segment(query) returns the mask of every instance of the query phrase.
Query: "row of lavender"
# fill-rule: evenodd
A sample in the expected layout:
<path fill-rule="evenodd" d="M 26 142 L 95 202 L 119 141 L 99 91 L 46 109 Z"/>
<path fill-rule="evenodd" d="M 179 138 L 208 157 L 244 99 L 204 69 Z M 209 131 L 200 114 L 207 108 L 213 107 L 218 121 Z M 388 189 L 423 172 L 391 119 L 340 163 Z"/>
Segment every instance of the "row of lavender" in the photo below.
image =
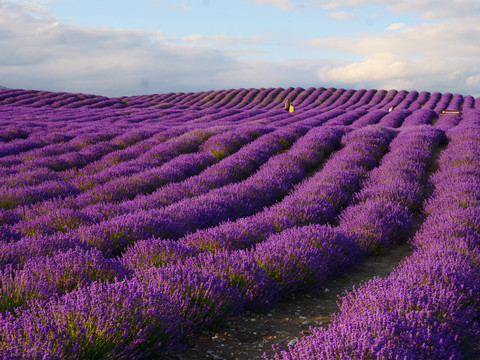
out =
<path fill-rule="evenodd" d="M 480 99 L 458 94 L 444 93 L 446 94 L 413 91 L 379 90 L 361 90 L 326 88 L 290 88 L 285 89 L 281 88 L 255 89 L 236 89 L 190 93 L 174 93 L 113 98 L 83 94 L 60 93 L 40 91 L 15 89 L 0 89 L 0 105 L 26 106 L 36 108 L 54 108 L 77 109 L 81 108 L 98 109 L 110 108 L 117 109 L 135 108 L 178 109 L 194 109 L 211 108 L 234 109 L 257 109 L 266 110 L 281 109 L 285 100 L 289 100 L 299 109 L 306 109 L 314 107 L 326 108 L 345 104 L 357 107 L 380 108 L 387 109 L 392 106 L 404 109 L 416 110 L 422 107 L 434 110 L 438 113 L 447 108 L 467 111 L 479 107 Z"/>
<path fill-rule="evenodd" d="M 324 280 L 325 273 L 335 273 L 332 260 L 343 258 L 348 266 L 359 254 L 352 240 L 328 228 L 313 226 L 291 230 L 294 235 L 285 233 L 282 241 L 274 237 L 252 252 L 221 253 L 190 258 L 185 265 L 172 265 L 164 268 L 145 268 L 135 273 L 134 279 L 127 281 L 129 294 L 133 287 L 137 290 L 138 280 L 149 287 L 170 298 L 181 316 L 177 328 L 186 333 L 220 321 L 226 316 L 237 311 L 243 307 L 262 307 L 270 305 L 280 293 L 284 294 L 310 283 L 318 283 L 320 274 Z M 118 281 L 113 284 L 97 283 L 82 289 L 71 291 L 59 299 L 51 296 L 53 292 L 61 293 L 74 287 L 76 278 L 83 281 L 94 273 L 96 279 L 111 280 L 112 274 L 121 275 L 118 263 L 104 259 L 99 252 L 76 249 L 76 251 L 59 252 L 52 257 L 38 258 L 25 264 L 23 270 L 4 271 L 3 284 L 10 284 L 3 293 L 8 305 L 26 294 L 44 297 L 44 301 L 29 303 L 25 311 L 17 309 L 17 319 L 8 316 L 5 320 L 5 328 L 8 332 L 5 352 L 9 357 L 44 354 L 64 356 L 66 349 L 76 349 L 78 357 L 99 356 L 105 352 L 111 356 L 136 355 L 145 346 L 151 346 L 153 339 L 133 338 L 132 332 L 140 330 L 128 322 L 133 320 L 121 303 L 115 313 L 121 310 L 123 318 L 114 317 L 111 308 L 106 316 L 104 307 L 112 300 L 111 287 L 119 291 Z M 353 151 L 360 156 L 367 151 L 358 165 L 357 172 L 362 166 L 373 167 L 394 133 L 361 130 L 357 135 L 351 137 L 342 160 L 346 166 L 354 161 L 347 155 Z M 117 333 L 111 334 L 112 338 L 105 339 L 105 334 L 98 334 L 103 325 L 93 330 L 87 327 L 92 315 L 97 319 L 97 310 L 79 315 L 78 297 L 79 292 L 87 307 L 91 304 L 102 307 L 105 326 L 111 326 L 111 321 L 121 321 L 127 331 L 120 340 Z M 292 238 L 297 240 L 295 257 L 288 251 L 283 258 L 272 261 L 272 254 L 279 255 L 277 247 L 285 244 L 287 249 L 291 247 Z M 305 248 L 299 240 L 309 233 L 311 242 L 307 258 L 311 260 L 310 267 L 305 269 Z M 55 343 L 49 343 L 31 347 L 31 337 L 56 338 Z M 179 334 L 163 328 L 157 336 L 172 342 Z M 291 280 L 299 273 L 304 274 L 296 286 L 292 286 Z M 286 259 L 290 259 L 288 272 L 282 271 Z M 58 331 L 66 334 L 59 345 Z M 324 267 L 314 266 L 319 261 L 323 261 Z M 321 233 L 323 244 L 318 244 L 318 238 Z M 161 320 L 155 320 L 156 332 Z M 66 319 L 73 320 L 74 329 Z M 60 308 L 67 314 L 57 314 Z M 104 343 L 104 348 L 98 346 L 98 342 Z M 403 148 L 402 143 L 397 141 L 399 148 Z M 69 303 L 65 311 L 65 303 L 68 299 Z M 36 283 L 31 282 L 32 278 L 37 278 Z M 228 268 L 226 273 L 217 273 Z M 8 294 L 12 294 L 8 304 Z M 46 313 L 38 310 L 47 309 Z M 174 321 L 170 316 L 168 322 Z M 76 333 L 81 330 L 82 336 Z"/>
<path fill-rule="evenodd" d="M 277 354 L 274 359 L 334 359 L 338 358 L 361 359 L 369 358 L 448 359 L 460 359 L 472 357 L 479 350 L 477 346 L 480 341 L 480 327 L 478 323 L 478 316 L 480 309 L 480 227 L 478 223 L 480 203 L 480 155 L 478 151 L 480 143 L 480 123 L 478 115 L 447 132 L 450 141 L 448 147 L 439 158 L 439 170 L 430 178 L 434 188 L 433 196 L 425 203 L 426 220 L 412 242 L 415 248 L 414 253 L 406 259 L 385 279 L 376 278 L 350 292 L 342 300 L 339 313 L 334 316 L 334 320 L 328 329 L 312 329 L 313 334 L 303 338 L 294 346 Z"/>

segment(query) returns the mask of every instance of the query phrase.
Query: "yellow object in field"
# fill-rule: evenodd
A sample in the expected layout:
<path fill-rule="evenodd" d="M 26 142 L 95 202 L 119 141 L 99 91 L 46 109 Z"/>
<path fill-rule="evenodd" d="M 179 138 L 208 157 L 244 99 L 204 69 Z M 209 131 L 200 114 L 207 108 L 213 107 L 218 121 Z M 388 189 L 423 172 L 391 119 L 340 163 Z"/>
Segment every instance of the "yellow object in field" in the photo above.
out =
<path fill-rule="evenodd" d="M 291 103 L 289 107 L 289 112 L 294 112 L 294 107 Z"/>

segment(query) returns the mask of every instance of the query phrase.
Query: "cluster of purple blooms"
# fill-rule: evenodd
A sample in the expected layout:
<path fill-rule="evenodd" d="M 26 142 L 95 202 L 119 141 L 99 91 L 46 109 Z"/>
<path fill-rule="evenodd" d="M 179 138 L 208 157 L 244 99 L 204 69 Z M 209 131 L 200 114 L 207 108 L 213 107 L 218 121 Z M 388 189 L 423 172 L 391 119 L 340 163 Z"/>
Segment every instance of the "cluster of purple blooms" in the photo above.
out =
<path fill-rule="evenodd" d="M 0 323 L 0 359 L 138 358 L 174 352 L 184 346 L 185 339 L 203 329 L 216 326 L 244 311 L 261 311 L 296 292 L 324 285 L 329 280 L 359 265 L 367 255 L 386 252 L 397 242 L 410 238 L 415 250 L 387 279 L 374 279 L 347 294 L 329 329 L 315 329 L 287 351 L 278 351 L 274 359 L 459 358 L 467 357 L 480 336 L 477 320 L 480 301 L 480 213 L 480 127 L 479 100 L 470 96 L 410 91 L 280 88 L 230 90 L 108 98 L 93 95 L 0 89 Z M 421 222 L 427 216 L 416 235 L 412 234 L 414 218 Z M 285 99 L 296 105 L 293 114 L 284 110 Z M 461 111 L 457 114 L 440 114 L 445 109 Z"/>

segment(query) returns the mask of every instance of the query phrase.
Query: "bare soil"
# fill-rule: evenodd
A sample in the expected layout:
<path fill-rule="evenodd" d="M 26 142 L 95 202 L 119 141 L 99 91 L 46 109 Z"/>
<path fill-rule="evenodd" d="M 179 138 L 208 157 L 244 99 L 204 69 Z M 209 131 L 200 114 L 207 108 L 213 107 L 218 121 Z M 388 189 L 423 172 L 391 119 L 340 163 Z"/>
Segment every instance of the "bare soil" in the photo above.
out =
<path fill-rule="evenodd" d="M 387 254 L 368 257 L 362 266 L 342 276 L 336 278 L 324 286 L 311 291 L 293 295 L 288 299 L 283 300 L 267 311 L 260 313 L 244 313 L 239 317 L 228 322 L 223 327 L 210 331 L 204 331 L 189 339 L 188 344 L 188 349 L 166 358 L 170 360 L 249 360 L 264 359 L 264 352 L 270 357 L 274 356 L 272 344 L 287 349 L 289 343 L 294 343 L 297 338 L 310 333 L 310 327 L 326 327 L 332 320 L 331 315 L 338 311 L 337 299 L 348 290 L 377 276 L 382 277 L 388 276 L 400 261 L 411 254 L 411 249 L 407 243 L 395 245 Z"/>

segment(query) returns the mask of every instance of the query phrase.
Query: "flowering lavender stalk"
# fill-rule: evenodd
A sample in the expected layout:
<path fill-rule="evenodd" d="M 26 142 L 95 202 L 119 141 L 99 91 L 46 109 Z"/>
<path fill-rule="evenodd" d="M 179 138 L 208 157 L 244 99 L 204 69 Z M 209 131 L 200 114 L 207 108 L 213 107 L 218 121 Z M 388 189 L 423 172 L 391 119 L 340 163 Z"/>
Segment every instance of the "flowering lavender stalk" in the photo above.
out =
<path fill-rule="evenodd" d="M 187 334 L 209 326 L 221 324 L 230 316 L 242 310 L 243 304 L 239 290 L 229 286 L 229 282 L 208 271 L 194 267 L 180 264 L 173 264 L 159 268 L 153 267 L 136 273 L 136 278 L 147 285 L 152 291 L 164 294 L 172 299 L 183 316 L 183 320 L 181 326 L 182 332 Z"/>
<path fill-rule="evenodd" d="M 63 252 L 56 252 L 51 256 L 29 258 L 20 269 L 8 265 L 1 273 L 0 308 L 4 310 L 12 310 L 19 306 L 23 306 L 31 299 L 47 300 L 55 294 L 61 295 L 95 281 L 112 281 L 126 276 L 126 271 L 117 261 L 104 258 L 97 249 L 86 250 L 76 247 Z"/>
<path fill-rule="evenodd" d="M 0 318 L 0 327 L 2 335 L 0 342 L 0 354 L 5 358 L 15 359 L 26 358 L 65 358 L 78 359 L 107 357 L 114 359 L 130 358 L 134 359 L 143 358 L 154 351 L 167 352 L 177 345 L 181 337 L 182 322 L 178 306 L 170 300 L 170 297 L 150 289 L 135 279 L 111 283 L 94 283 L 89 286 L 73 291 L 60 298 L 54 298 L 46 304 L 33 302 L 28 309 L 17 311 L 16 317 L 3 313 Z"/>
<path fill-rule="evenodd" d="M 203 253 L 197 256 L 190 257 L 185 260 L 185 266 L 202 269 L 210 273 L 215 274 L 228 282 L 228 286 L 238 290 L 241 296 L 244 307 L 248 310 L 260 310 L 270 307 L 280 299 L 279 293 L 280 288 L 268 275 L 267 271 L 258 266 L 254 258 L 254 253 L 242 250 L 232 252 L 226 251 Z"/>
<path fill-rule="evenodd" d="M 308 226 L 289 229 L 277 235 L 273 235 L 264 242 L 257 245 L 254 251 L 254 257 L 257 265 L 266 270 L 270 278 L 279 285 L 281 294 L 285 295 L 294 291 L 324 284 L 332 275 L 336 275 L 357 264 L 362 252 L 352 239 L 328 226 L 320 225 L 310 225 Z"/>
<path fill-rule="evenodd" d="M 151 238 L 153 239 L 141 240 L 136 242 L 132 245 L 128 247 L 119 260 L 125 268 L 133 272 L 139 272 L 154 267 L 159 267 L 185 260 L 187 258 L 198 254 L 197 250 L 191 246 L 185 245 L 175 241 Z"/>

